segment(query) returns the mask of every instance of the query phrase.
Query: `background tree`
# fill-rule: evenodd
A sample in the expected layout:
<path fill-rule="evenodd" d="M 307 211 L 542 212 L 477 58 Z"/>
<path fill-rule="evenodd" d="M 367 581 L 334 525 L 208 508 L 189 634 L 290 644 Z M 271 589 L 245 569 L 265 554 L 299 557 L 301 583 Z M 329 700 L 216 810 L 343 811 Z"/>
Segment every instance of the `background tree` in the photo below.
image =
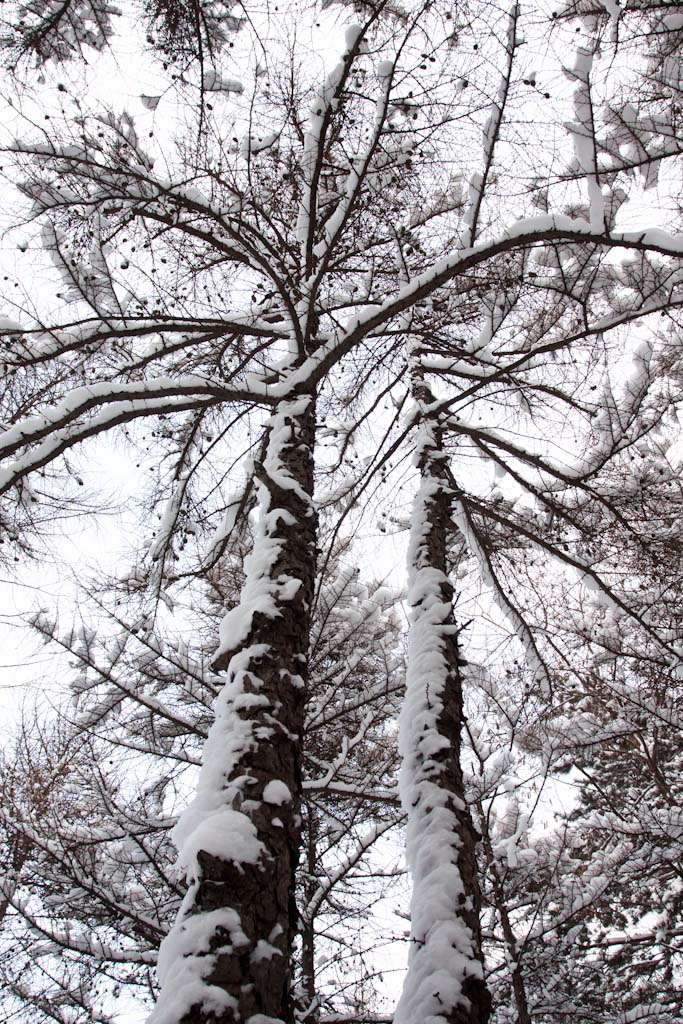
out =
<path fill-rule="evenodd" d="M 145 592 L 134 579 L 88 608 L 97 628 L 83 626 L 65 633 L 43 613 L 35 624 L 47 641 L 67 649 L 78 672 L 72 683 L 74 705 L 61 710 L 59 771 L 48 743 L 36 744 L 36 728 L 23 728 L 19 742 L 26 757 L 17 757 L 5 773 L 6 796 L 2 813 L 15 868 L 5 881 L 7 920 L 2 943 L 8 948 L 4 999 L 7 1013 L 47 1008 L 54 1000 L 66 1019 L 104 1019 L 116 1003 L 133 1008 L 157 993 L 154 967 L 159 944 L 176 916 L 181 896 L 170 832 L 191 781 L 212 716 L 211 706 L 221 679 L 208 667 L 216 642 L 216 602 L 231 604 L 238 597 L 241 572 L 238 564 L 232 573 L 224 566 L 201 584 L 206 598 L 179 601 L 170 620 L 147 628 L 140 614 Z M 378 919 L 373 925 L 373 904 L 401 878 L 372 854 L 376 841 L 397 825 L 395 704 L 402 688 L 401 653 L 390 591 L 361 585 L 356 571 L 339 567 L 320 588 L 311 653 L 311 692 L 304 748 L 304 828 L 306 856 L 301 862 L 298 903 L 303 926 L 296 958 L 303 1013 L 317 1017 L 319 1006 L 338 1013 L 367 1009 L 354 1004 L 352 994 L 377 967 L 365 962 L 377 941 L 390 941 Z M 348 946 L 349 919 L 365 919 L 369 945 Z M 168 627 L 194 608 L 189 641 L 181 643 Z M 24 763 L 41 755 L 47 762 L 40 770 L 50 793 L 45 795 Z"/>
<path fill-rule="evenodd" d="M 146 44 L 167 59 L 172 59 L 189 65 L 198 60 L 203 67 L 204 60 L 211 61 L 245 19 L 239 5 L 212 0 L 150 0 L 133 5 L 131 12 L 102 0 L 44 0 L 36 4 L 9 3 L 0 22 L 3 32 L 2 43 L 13 66 L 31 58 L 38 66 L 50 61 L 63 62 L 76 57 L 87 60 L 91 51 L 100 52 L 113 43 L 117 32 L 127 30 L 126 18 L 129 14 L 144 21 Z"/>

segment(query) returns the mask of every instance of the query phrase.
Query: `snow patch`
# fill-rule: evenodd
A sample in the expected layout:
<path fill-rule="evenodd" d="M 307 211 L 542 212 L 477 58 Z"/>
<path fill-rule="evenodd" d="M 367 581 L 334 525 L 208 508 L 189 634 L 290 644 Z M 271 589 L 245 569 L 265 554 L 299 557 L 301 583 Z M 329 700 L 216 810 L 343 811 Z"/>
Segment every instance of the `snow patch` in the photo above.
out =
<path fill-rule="evenodd" d="M 240 94 L 244 91 L 244 84 L 238 80 L 229 78 L 223 78 L 221 74 L 215 69 L 206 69 L 202 77 L 202 86 L 204 91 L 233 93 Z"/>
<path fill-rule="evenodd" d="M 198 915 L 187 915 L 187 910 L 196 895 L 192 885 L 185 898 L 179 920 L 160 946 L 158 968 L 161 990 L 157 1003 L 146 1024 L 176 1024 L 191 1008 L 199 1006 L 207 1013 L 214 1013 L 219 1016 L 229 1010 L 238 1010 L 237 1001 L 220 987 L 206 982 L 215 966 L 217 955 L 230 953 L 248 945 L 247 937 L 242 930 L 239 915 L 233 909 L 221 909 Z M 221 931 L 226 936 L 222 943 L 210 953 L 211 943 Z"/>
<path fill-rule="evenodd" d="M 198 862 L 198 854 L 202 851 L 226 861 L 255 864 L 264 850 L 263 844 L 258 840 L 256 827 L 245 814 L 226 807 L 210 813 L 196 824 L 188 833 L 179 850 L 178 861 L 191 876 L 199 877 L 201 873 Z"/>
<path fill-rule="evenodd" d="M 263 800 L 267 803 L 280 806 L 292 800 L 292 795 L 287 785 L 282 780 L 271 780 L 265 787 L 263 793 Z"/>

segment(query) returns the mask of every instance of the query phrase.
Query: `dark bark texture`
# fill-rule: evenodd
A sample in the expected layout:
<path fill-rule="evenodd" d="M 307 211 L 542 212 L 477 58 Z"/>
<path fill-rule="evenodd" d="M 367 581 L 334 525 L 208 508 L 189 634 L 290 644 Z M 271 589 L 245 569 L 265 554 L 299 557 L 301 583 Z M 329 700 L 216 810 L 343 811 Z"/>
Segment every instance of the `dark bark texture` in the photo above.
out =
<path fill-rule="evenodd" d="M 304 498 L 313 494 L 313 441 L 315 426 L 315 404 L 312 397 L 304 413 L 284 419 L 291 436 L 281 453 L 281 466 L 296 486 L 284 488 L 268 476 L 266 465 L 255 469 L 269 496 L 269 511 L 284 510 L 284 516 L 271 517 L 268 534 L 281 548 L 271 574 L 272 579 L 294 578 L 302 581 L 293 598 L 278 601 L 279 616 L 272 618 L 259 613 L 253 616 L 250 633 L 239 649 L 243 651 L 254 645 L 267 645 L 267 653 L 249 660 L 244 688 L 260 699 L 248 713 L 253 724 L 253 749 L 241 759 L 235 771 L 240 775 L 241 806 L 234 808 L 249 816 L 267 853 L 257 864 L 236 864 L 205 853 L 198 854 L 202 875 L 195 902 L 198 913 L 231 907 L 238 912 L 247 943 L 229 952 L 219 952 L 207 983 L 220 987 L 236 1001 L 239 1010 L 216 1013 L 196 1005 L 182 1019 L 180 1024 L 233 1024 L 258 1014 L 288 1022 L 294 1021 L 291 967 L 297 915 L 294 899 L 294 881 L 301 839 L 301 745 L 307 676 L 307 654 L 316 565 L 316 518 L 311 501 Z M 265 785 L 274 780 L 285 782 L 293 799 L 283 804 L 263 802 Z M 214 951 L 225 945 L 228 937 L 217 928 L 211 945 Z M 278 950 L 277 955 L 259 956 L 258 942 L 267 942 Z M 223 655 L 214 668 L 226 669 L 231 654 Z"/>

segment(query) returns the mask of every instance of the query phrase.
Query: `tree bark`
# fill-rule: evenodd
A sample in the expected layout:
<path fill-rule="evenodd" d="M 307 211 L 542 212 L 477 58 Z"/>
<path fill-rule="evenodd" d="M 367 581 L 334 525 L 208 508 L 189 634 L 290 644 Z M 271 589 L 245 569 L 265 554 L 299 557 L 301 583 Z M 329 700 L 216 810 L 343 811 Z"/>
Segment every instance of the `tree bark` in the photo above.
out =
<path fill-rule="evenodd" d="M 478 838 L 465 797 L 461 755 L 461 732 L 464 720 L 463 697 L 457 626 L 453 610 L 453 588 L 447 576 L 447 540 L 451 525 L 451 486 L 440 428 L 424 411 L 434 400 L 427 386 L 419 380 L 412 392 L 423 412 L 418 445 L 420 484 L 414 505 L 409 556 L 409 601 L 411 605 L 406 699 L 401 721 L 401 793 L 407 816 L 407 859 L 414 880 L 411 913 L 411 950 L 407 977 L 393 1024 L 414 1024 L 426 1018 L 452 1024 L 487 1024 L 492 1003 L 484 979 L 480 921 L 481 899 L 475 849 Z"/>
<path fill-rule="evenodd" d="M 310 615 L 316 570 L 316 517 L 312 502 L 315 398 L 309 395 L 280 403 L 270 421 L 266 456 L 255 468 L 261 513 L 252 551 L 245 564 L 246 580 L 239 607 L 226 615 L 214 667 L 227 673 L 226 683 L 217 703 L 216 721 L 208 738 L 195 800 L 181 817 L 175 836 L 191 883 L 178 919 L 160 954 L 161 996 L 152 1020 L 169 1024 L 235 1024 L 261 1014 L 270 1021 L 294 1021 L 291 969 L 292 949 L 297 923 L 293 883 L 300 845 L 301 744 L 305 698 Z"/>
<path fill-rule="evenodd" d="M 301 1016 L 309 1024 L 316 1024 L 320 1016 L 317 998 L 315 968 L 315 915 L 306 918 L 302 924 L 300 937 L 301 947 L 301 985 L 302 995 Z M 318 841 L 318 827 L 317 814 L 309 804 L 307 817 L 306 848 L 307 869 L 303 887 L 305 906 L 308 906 L 315 896 L 319 886 L 316 858 Z"/>

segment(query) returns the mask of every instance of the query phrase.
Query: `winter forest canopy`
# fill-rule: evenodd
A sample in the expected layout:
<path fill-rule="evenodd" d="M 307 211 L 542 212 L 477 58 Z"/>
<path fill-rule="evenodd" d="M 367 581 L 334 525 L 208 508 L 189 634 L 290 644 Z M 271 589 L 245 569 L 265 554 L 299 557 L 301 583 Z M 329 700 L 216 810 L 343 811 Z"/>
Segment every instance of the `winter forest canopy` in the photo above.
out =
<path fill-rule="evenodd" d="M 24 626 L 62 656 L 64 687 L 32 670 L 33 693 L 0 761 L 0 1005 L 4 1021 L 75 1024 L 677 1024 L 683 1017 L 683 500 L 679 417 L 683 399 L 683 5 L 642 0 L 582 0 L 568 5 L 396 0 L 297 2 L 190 0 L 37 0 L 0 9 L 3 66 L 0 549 L 5 576 L 39 581 L 44 566 L 61 564 L 64 534 L 93 522 L 118 552 L 105 571 L 73 563 L 70 610 L 38 601 Z"/>

